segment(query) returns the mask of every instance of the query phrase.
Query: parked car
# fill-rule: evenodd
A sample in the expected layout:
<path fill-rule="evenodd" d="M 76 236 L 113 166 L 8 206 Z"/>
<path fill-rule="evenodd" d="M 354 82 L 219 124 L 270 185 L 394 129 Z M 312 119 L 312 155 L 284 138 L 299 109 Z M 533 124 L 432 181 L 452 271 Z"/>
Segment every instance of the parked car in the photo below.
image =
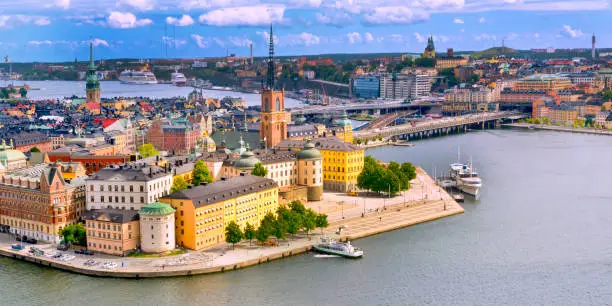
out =
<path fill-rule="evenodd" d="M 101 265 L 101 267 L 105 269 L 115 269 L 117 266 L 117 264 L 113 262 L 107 262 Z"/>
<path fill-rule="evenodd" d="M 24 249 L 24 246 L 23 246 L 19 244 L 14 244 L 10 247 L 14 250 L 20 251 L 20 250 Z"/>
<path fill-rule="evenodd" d="M 84 251 L 79 249 L 78 249 L 73 252 L 76 254 L 84 254 Z"/>
<path fill-rule="evenodd" d="M 37 244 L 37 239 L 31 238 L 29 240 L 28 238 L 26 242 L 32 244 Z"/>
<path fill-rule="evenodd" d="M 93 256 L 94 254 L 94 252 L 90 250 L 84 250 L 83 253 L 85 255 Z"/>
<path fill-rule="evenodd" d="M 93 266 L 97 264 L 98 263 L 94 260 L 90 259 L 91 260 L 86 260 L 88 261 L 84 262 L 84 265 L 89 266 Z"/>

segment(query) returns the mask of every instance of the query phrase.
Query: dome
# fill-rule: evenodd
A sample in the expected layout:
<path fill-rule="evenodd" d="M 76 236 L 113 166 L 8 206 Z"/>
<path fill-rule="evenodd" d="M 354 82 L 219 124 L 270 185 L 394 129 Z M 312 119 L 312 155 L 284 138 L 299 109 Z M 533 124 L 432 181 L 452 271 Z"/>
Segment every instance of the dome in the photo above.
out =
<path fill-rule="evenodd" d="M 343 111 L 342 119 L 338 120 L 338 125 L 341 126 L 345 127 L 346 126 L 351 126 L 351 122 L 348 118 L 346 111 Z"/>
<path fill-rule="evenodd" d="M 164 215 L 173 214 L 176 210 L 169 205 L 164 203 L 158 202 L 153 202 L 155 203 L 148 204 L 143 207 L 139 212 L 140 215 Z"/>
<path fill-rule="evenodd" d="M 308 141 L 304 146 L 302 150 L 297 153 L 297 158 L 303 160 L 321 159 L 322 157 L 320 151 L 316 149 L 314 144 L 312 142 Z"/>
<path fill-rule="evenodd" d="M 260 161 L 260 160 L 254 156 L 254 153 L 250 151 L 246 151 L 241 154 L 241 155 L 239 159 L 234 163 L 234 167 L 243 170 L 249 170 L 254 169 L 256 164 L 261 162 Z"/>

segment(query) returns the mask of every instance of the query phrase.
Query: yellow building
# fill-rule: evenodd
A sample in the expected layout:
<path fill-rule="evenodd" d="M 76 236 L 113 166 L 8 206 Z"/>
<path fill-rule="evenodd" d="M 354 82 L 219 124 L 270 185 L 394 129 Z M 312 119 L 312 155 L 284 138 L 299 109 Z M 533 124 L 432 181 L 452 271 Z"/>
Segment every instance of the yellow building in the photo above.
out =
<path fill-rule="evenodd" d="M 322 155 L 323 169 L 323 186 L 326 191 L 347 192 L 354 191 L 357 187 L 357 176 L 361 173 L 364 163 L 364 149 L 355 145 L 348 143 L 337 137 L 324 137 L 311 140 Z M 300 151 L 304 145 L 304 141 L 289 140 L 285 140 L 275 147 L 279 150 L 287 150 Z"/>
<path fill-rule="evenodd" d="M 516 81 L 514 85 L 513 90 L 518 91 L 550 91 L 557 92 L 565 90 L 571 88 L 572 86 L 570 79 L 566 77 L 561 77 L 556 75 L 542 74 L 535 74 L 527 77 Z"/>
<path fill-rule="evenodd" d="M 572 107 L 564 103 L 553 106 L 548 111 L 548 118 L 551 123 L 572 124 L 578 117 L 578 112 Z"/>
<path fill-rule="evenodd" d="M 161 198 L 160 202 L 170 204 L 176 211 L 176 243 L 181 247 L 198 250 L 214 246 L 225 241 L 225 228 L 231 221 L 235 221 L 243 230 L 248 222 L 257 227 L 267 213 L 275 213 L 278 208 L 278 186 L 273 180 L 245 174 L 239 176 L 221 180 L 209 184 L 192 187 Z"/>

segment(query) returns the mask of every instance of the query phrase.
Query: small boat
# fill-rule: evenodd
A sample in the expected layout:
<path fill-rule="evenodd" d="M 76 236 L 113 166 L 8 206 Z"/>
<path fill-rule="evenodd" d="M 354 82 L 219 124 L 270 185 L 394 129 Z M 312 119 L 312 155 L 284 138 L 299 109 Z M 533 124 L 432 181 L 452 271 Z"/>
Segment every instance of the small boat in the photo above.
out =
<path fill-rule="evenodd" d="M 455 201 L 459 203 L 465 202 L 464 201 L 464 196 L 461 194 L 453 194 L 452 196 Z"/>
<path fill-rule="evenodd" d="M 527 127 L 529 128 L 527 129 L 534 130 L 535 128 L 535 126 L 531 125 Z"/>
<path fill-rule="evenodd" d="M 348 258 L 359 258 L 363 256 L 363 251 L 358 248 L 353 247 L 349 241 L 345 242 L 339 242 L 327 237 L 322 237 L 320 243 L 313 245 L 313 248 L 317 251 L 321 253 L 333 255 L 337 255 Z"/>
<path fill-rule="evenodd" d="M 182 87 L 187 86 L 187 80 L 184 74 L 177 71 L 176 71 L 171 74 L 171 84 L 175 86 Z"/>
<path fill-rule="evenodd" d="M 415 147 L 415 144 L 413 143 L 404 142 L 402 143 L 394 143 L 394 146 L 402 146 L 411 147 Z"/>

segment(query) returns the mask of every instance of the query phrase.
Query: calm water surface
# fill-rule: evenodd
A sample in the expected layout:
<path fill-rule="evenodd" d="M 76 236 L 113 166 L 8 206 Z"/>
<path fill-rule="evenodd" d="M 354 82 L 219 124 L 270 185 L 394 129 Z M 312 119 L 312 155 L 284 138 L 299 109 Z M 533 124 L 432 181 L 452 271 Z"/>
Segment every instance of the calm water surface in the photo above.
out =
<path fill-rule="evenodd" d="M 127 97 L 169 98 L 174 97 L 181 96 L 185 97 L 194 89 L 190 87 L 178 87 L 168 84 L 135 85 L 123 84 L 117 81 L 103 81 L 101 84 L 101 96 L 105 98 L 111 98 L 120 96 Z M 28 91 L 28 97 L 34 99 L 55 99 L 74 96 L 85 97 L 85 82 L 67 81 L 15 81 L 14 85 L 21 85 L 25 83 L 35 90 Z M 204 97 L 222 98 L 227 96 L 244 98 L 249 106 L 260 105 L 261 101 L 259 94 L 212 90 L 203 90 Z M 284 103 L 288 108 L 300 105 L 299 101 L 294 99 L 286 98 Z"/>
<path fill-rule="evenodd" d="M 0 258 L 0 288 L 3 305 L 39 305 L 128 304 L 269 305 L 602 305 L 612 303 L 612 192 L 609 186 L 612 137 L 560 133 L 493 130 L 418 142 L 416 147 L 388 147 L 369 150 L 369 154 L 383 160 L 411 161 L 425 168 L 446 169 L 450 161 L 455 161 L 458 145 L 466 161 L 471 156 L 485 183 L 481 200 L 465 202 L 466 214 L 354 241 L 367 252 L 363 259 L 354 261 L 334 258 L 316 258 L 308 254 L 239 271 L 216 275 L 154 280 L 129 280 L 93 278 L 56 271 L 4 258 Z"/>

